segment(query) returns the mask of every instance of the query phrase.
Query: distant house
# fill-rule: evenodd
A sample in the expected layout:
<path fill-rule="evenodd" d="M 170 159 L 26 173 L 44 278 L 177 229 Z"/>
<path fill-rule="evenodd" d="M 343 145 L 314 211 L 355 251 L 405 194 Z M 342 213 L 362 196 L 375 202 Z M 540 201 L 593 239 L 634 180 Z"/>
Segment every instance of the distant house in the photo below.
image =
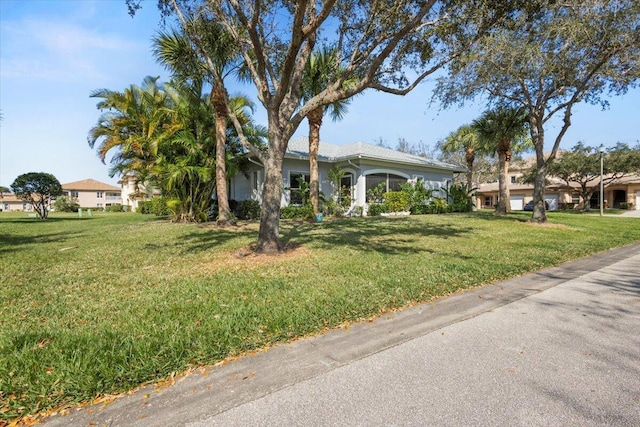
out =
<path fill-rule="evenodd" d="M 27 203 L 22 200 L 18 198 L 12 193 L 0 193 L 0 210 L 5 212 L 18 211 L 33 211 L 33 208 L 31 204 Z"/>
<path fill-rule="evenodd" d="M 465 168 L 361 142 L 357 142 L 345 145 L 336 145 L 320 141 L 318 156 L 320 191 L 329 196 L 332 191 L 327 172 L 336 165 L 344 170 L 341 185 L 352 198 L 352 206 L 366 206 L 367 191 L 384 182 L 387 191 L 399 190 L 402 183 L 409 181 L 422 181 L 427 189 L 439 190 L 450 185 L 454 179 L 454 174 L 467 172 Z M 283 190 L 281 205 L 285 206 L 299 202 L 292 195 L 292 190 L 299 188 L 299 181 L 309 182 L 308 138 L 299 138 L 289 141 L 282 168 Z M 262 187 L 264 180 L 264 168 L 255 157 L 247 156 L 250 166 L 244 173 L 239 173 L 231 179 L 230 198 L 237 200 L 254 200 L 261 201 Z"/>
<path fill-rule="evenodd" d="M 135 212 L 138 208 L 139 202 L 149 200 L 156 196 L 160 196 L 160 191 L 144 185 L 140 183 L 136 184 L 136 180 L 135 175 L 130 174 L 122 177 L 122 178 L 119 182 L 121 186 L 121 194 L 123 206 L 128 206 L 130 211 Z"/>
<path fill-rule="evenodd" d="M 79 204 L 82 208 L 104 208 L 116 204 L 122 204 L 121 188 L 115 186 L 97 181 L 93 179 L 86 179 L 84 180 L 62 184 L 63 194 Z"/>
<path fill-rule="evenodd" d="M 630 175 L 608 183 L 604 188 L 604 202 L 606 207 L 620 208 L 622 203 L 626 203 L 636 209 L 640 210 L 640 175 Z M 564 181 L 556 177 L 548 176 L 545 191 L 545 199 L 551 211 L 564 208 L 579 209 L 583 207 L 585 202 L 580 195 L 578 183 L 568 184 Z M 519 178 L 533 165 L 535 159 L 531 158 L 518 162 L 514 162 L 509 172 L 510 205 L 512 210 L 523 210 L 525 204 L 533 199 L 534 184 L 524 184 L 519 182 Z M 486 208 L 493 208 L 498 202 L 499 191 L 497 182 L 480 184 L 476 192 L 476 206 Z M 590 204 L 591 208 L 598 208 L 600 203 L 600 194 L 599 189 L 600 177 L 595 177 L 587 186 L 596 188 L 591 197 Z"/>

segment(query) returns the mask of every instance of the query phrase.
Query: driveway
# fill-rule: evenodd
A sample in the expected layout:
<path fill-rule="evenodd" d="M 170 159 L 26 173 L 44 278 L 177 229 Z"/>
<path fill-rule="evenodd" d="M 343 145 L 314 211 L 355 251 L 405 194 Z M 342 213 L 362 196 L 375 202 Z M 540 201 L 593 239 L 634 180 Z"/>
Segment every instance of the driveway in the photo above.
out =
<path fill-rule="evenodd" d="M 88 408 L 47 420 L 46 426 L 290 426 L 424 426 L 472 425 L 477 426 L 640 426 L 640 243 L 449 297 L 316 337 L 302 340 L 180 379 L 172 387 L 143 389 L 103 407 Z"/>

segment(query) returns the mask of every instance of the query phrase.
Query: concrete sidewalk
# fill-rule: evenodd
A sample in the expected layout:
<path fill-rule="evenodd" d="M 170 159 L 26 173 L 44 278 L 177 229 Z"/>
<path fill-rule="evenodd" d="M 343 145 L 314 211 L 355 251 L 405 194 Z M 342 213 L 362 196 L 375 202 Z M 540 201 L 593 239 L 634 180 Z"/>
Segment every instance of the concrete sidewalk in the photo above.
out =
<path fill-rule="evenodd" d="M 190 375 L 163 389 L 146 388 L 103 407 L 89 408 L 46 420 L 46 426 L 115 426 L 380 425 L 601 425 L 640 426 L 640 243 L 552 268 L 422 305 L 341 330 L 278 347 L 199 374 Z"/>

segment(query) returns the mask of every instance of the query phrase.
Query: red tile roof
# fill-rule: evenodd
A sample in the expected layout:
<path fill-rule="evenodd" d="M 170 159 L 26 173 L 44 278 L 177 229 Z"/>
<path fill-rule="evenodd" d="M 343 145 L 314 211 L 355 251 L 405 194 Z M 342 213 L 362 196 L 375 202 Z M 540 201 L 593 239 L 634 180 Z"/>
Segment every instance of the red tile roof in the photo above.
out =
<path fill-rule="evenodd" d="M 92 179 L 85 179 L 85 180 L 62 184 L 63 190 L 70 191 L 105 191 L 120 192 L 122 188 L 105 183 L 100 182 Z"/>

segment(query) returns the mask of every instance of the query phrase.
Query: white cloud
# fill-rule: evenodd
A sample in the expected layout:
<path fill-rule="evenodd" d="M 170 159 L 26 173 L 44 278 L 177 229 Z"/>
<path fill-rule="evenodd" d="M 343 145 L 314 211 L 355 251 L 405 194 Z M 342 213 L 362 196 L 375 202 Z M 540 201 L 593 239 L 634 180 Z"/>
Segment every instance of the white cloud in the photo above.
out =
<path fill-rule="evenodd" d="M 3 42 L 1 75 L 3 79 L 29 78 L 42 79 L 54 82 L 71 82 L 80 80 L 86 82 L 103 80 L 110 63 L 117 58 L 127 54 L 131 51 L 143 48 L 138 42 L 132 42 L 117 35 L 100 33 L 73 23 L 47 20 L 26 19 L 19 22 L 2 22 L 2 34 Z"/>

